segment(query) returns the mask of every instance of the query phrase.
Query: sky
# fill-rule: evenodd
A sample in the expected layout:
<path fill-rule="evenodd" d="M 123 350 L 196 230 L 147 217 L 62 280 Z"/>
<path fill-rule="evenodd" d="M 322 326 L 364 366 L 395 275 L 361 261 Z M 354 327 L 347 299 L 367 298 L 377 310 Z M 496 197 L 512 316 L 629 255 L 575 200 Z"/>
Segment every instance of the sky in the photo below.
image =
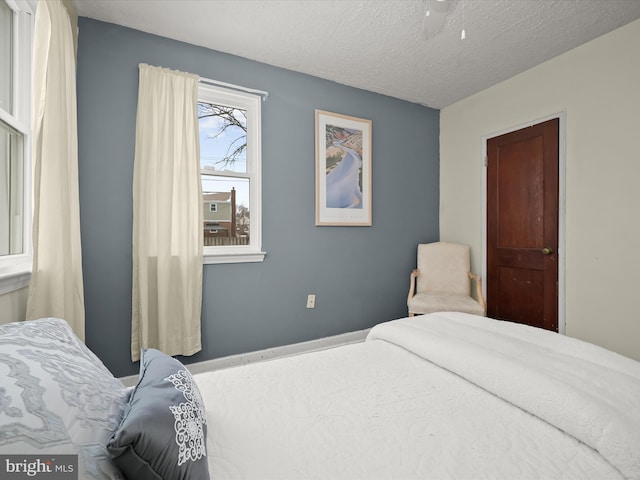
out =
<path fill-rule="evenodd" d="M 226 155 L 231 142 L 244 132 L 237 127 L 230 127 L 223 133 L 216 136 L 224 120 L 217 117 L 206 117 L 199 120 L 201 168 L 209 167 L 218 170 L 224 168 L 219 163 Z M 228 192 L 233 185 L 236 190 L 236 197 L 237 203 L 249 207 L 249 183 L 247 179 L 237 179 L 229 180 L 220 176 L 209 176 L 203 183 L 203 192 Z M 246 154 L 232 165 L 227 165 L 224 169 L 228 171 L 246 172 Z"/>

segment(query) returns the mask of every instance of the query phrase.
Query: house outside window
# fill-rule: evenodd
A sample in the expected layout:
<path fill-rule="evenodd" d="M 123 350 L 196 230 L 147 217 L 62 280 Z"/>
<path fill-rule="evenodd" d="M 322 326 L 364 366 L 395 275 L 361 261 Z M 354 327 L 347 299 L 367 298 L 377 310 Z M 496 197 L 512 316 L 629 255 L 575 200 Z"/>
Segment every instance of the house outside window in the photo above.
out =
<path fill-rule="evenodd" d="M 199 89 L 198 108 L 200 139 L 201 175 L 203 198 L 204 263 L 258 262 L 263 260 L 265 253 L 261 251 L 261 100 L 257 95 L 200 83 Z"/>
<path fill-rule="evenodd" d="M 22 0 L 0 0 L 0 294 L 8 292 L 28 285 L 31 267 L 31 165 L 30 161 L 31 105 L 30 101 L 32 34 L 33 16 L 28 4 Z"/>

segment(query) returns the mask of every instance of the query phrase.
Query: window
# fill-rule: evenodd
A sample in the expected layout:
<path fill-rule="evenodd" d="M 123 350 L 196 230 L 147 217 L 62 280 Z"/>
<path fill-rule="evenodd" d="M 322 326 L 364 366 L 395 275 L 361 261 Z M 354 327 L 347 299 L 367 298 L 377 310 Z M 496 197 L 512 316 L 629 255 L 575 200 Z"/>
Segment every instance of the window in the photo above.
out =
<path fill-rule="evenodd" d="M 200 137 L 201 176 L 203 197 L 204 263 L 258 262 L 263 260 L 265 254 L 261 249 L 261 98 L 256 95 L 200 83 L 199 91 L 198 110 Z"/>
<path fill-rule="evenodd" d="M 32 17 L 30 9 L 25 0 L 0 0 L 0 294 L 24 287 L 28 284 L 31 267 L 30 231 L 31 225 L 30 127 L 31 47 Z"/>

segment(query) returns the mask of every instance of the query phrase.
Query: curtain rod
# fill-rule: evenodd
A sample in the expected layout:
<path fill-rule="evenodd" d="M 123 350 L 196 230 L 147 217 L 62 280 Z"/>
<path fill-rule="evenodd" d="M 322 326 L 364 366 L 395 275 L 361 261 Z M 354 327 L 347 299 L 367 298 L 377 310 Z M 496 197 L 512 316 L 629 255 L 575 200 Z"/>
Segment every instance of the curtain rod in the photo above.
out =
<path fill-rule="evenodd" d="M 219 86 L 231 89 L 245 92 L 261 96 L 263 101 L 267 99 L 269 92 L 260 90 L 252 89 L 245 87 L 228 83 L 210 79 L 202 77 L 200 77 L 199 82 L 207 84 L 214 86 Z"/>

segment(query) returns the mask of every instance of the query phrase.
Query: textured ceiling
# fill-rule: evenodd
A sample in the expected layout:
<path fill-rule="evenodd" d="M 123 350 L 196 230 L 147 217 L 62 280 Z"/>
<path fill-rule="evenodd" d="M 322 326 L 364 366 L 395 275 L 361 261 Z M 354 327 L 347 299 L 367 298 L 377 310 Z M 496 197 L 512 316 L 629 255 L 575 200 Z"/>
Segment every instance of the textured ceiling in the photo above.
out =
<path fill-rule="evenodd" d="M 79 15 L 121 25 L 205 47 L 436 108 L 442 108 L 510 77 L 640 17 L 640 0 L 447 0 L 441 3 L 434 0 L 73 0 Z M 467 38 L 461 40 L 463 25 Z M 425 16 L 428 5 L 431 15 Z"/>

